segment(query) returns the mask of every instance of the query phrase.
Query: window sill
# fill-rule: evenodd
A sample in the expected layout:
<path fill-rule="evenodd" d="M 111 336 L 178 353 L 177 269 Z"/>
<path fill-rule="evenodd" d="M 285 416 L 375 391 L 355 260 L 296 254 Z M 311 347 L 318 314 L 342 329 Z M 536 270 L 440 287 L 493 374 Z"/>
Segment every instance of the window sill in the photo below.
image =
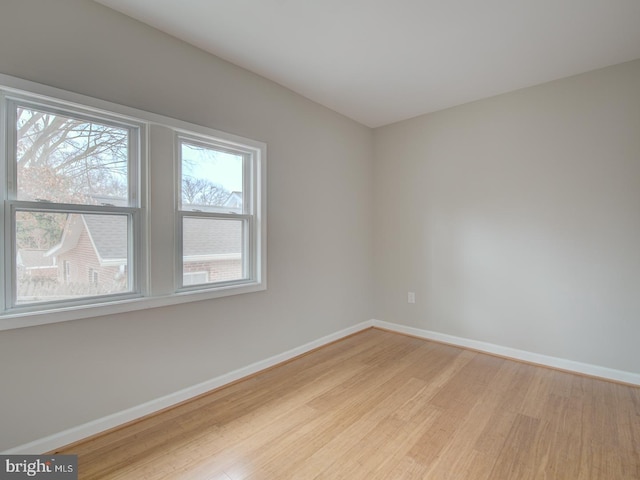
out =
<path fill-rule="evenodd" d="M 0 331 L 83 319 L 130 312 L 146 309 L 155 308 L 213 299 L 217 298 L 266 290 L 266 284 L 264 281 L 218 288 L 209 290 L 185 291 L 163 296 L 149 297 L 140 297 L 106 303 L 52 309 L 35 312 L 12 313 L 8 312 L 0 316 Z"/>

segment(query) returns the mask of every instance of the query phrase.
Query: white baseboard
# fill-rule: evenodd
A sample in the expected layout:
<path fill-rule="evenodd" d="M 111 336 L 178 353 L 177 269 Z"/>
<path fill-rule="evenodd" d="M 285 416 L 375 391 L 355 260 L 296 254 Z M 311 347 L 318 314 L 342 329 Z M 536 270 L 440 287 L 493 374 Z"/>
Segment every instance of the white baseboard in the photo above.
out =
<path fill-rule="evenodd" d="M 69 429 L 4 451 L 3 454 L 39 454 L 53 450 L 140 418 L 228 384 L 286 361 L 322 346 L 373 326 L 373 321 L 365 321 L 290 350 L 206 381 L 159 398 Z"/>
<path fill-rule="evenodd" d="M 439 342 L 472 349 L 504 357 L 550 367 L 571 372 L 583 374 L 604 379 L 640 386 L 640 374 L 631 372 L 613 369 L 535 353 L 489 343 L 402 325 L 373 319 L 370 324 L 375 327 Z"/>
<path fill-rule="evenodd" d="M 591 376 L 640 386 L 640 374 L 608 368 L 530 352 L 403 325 L 377 320 L 369 320 L 318 339 L 301 346 L 206 381 L 159 398 L 52 435 L 6 450 L 2 454 L 39 454 L 56 449 L 148 415 L 274 366 L 327 344 L 371 327 L 375 327 L 408 335 L 476 350 L 518 360 Z"/>

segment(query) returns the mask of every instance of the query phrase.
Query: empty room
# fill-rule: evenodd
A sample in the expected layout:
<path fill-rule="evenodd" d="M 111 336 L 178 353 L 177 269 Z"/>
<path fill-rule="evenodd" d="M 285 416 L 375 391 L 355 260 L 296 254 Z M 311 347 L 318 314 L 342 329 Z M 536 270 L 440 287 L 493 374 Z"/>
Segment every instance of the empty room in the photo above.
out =
<path fill-rule="evenodd" d="M 0 478 L 257 480 L 270 479 L 640 479 L 640 3 L 636 0 L 408 1 L 180 0 L 0 0 L 0 184 L 3 193 L 0 298 Z"/>

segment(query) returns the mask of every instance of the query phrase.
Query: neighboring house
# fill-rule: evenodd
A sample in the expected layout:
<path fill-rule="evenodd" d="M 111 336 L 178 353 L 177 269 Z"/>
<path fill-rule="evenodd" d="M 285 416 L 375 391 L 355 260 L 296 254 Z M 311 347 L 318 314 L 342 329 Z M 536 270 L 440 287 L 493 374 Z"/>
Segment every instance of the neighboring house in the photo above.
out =
<path fill-rule="evenodd" d="M 242 222 L 212 219 L 189 218 L 184 221 L 183 232 L 183 273 L 184 286 L 202 283 L 235 280 L 243 278 L 242 259 Z"/>
<path fill-rule="evenodd" d="M 48 251 L 47 255 L 53 257 L 58 267 L 58 280 L 61 284 L 72 285 L 90 285 L 97 289 L 97 293 L 123 292 L 127 290 L 127 220 L 126 216 L 106 215 L 89 215 L 73 214 L 68 217 L 65 225 L 60 243 Z"/>
<path fill-rule="evenodd" d="M 224 204 L 224 206 L 241 211 L 242 207 L 243 200 L 242 196 L 242 192 L 235 191 L 230 193 L 227 199 Z"/>
<path fill-rule="evenodd" d="M 123 215 L 72 214 L 67 217 L 62 233 L 60 242 L 49 250 L 27 249 L 20 248 L 17 252 L 17 304 L 125 292 L 132 288 L 128 283 L 128 251 L 127 218 Z M 183 286 L 238 280 L 246 277 L 243 267 L 243 240 L 242 221 L 189 217 L 184 220 L 183 271 Z M 182 205 L 185 210 L 208 212 L 242 213 L 242 192 L 230 192 L 220 205 Z M 105 195 L 93 195 L 95 203 L 122 206 L 128 205 L 126 199 Z"/>
<path fill-rule="evenodd" d="M 89 285 L 96 289 L 98 293 L 107 293 L 127 291 L 128 266 L 127 261 L 128 242 L 127 235 L 127 217 L 120 215 L 74 214 L 68 216 L 60 243 L 46 253 L 57 266 L 58 282 L 70 285 Z M 187 219 L 184 224 L 183 267 L 184 274 L 183 278 L 184 286 L 189 285 L 238 279 L 242 278 L 242 226 L 240 221 L 231 221 L 204 219 Z"/>

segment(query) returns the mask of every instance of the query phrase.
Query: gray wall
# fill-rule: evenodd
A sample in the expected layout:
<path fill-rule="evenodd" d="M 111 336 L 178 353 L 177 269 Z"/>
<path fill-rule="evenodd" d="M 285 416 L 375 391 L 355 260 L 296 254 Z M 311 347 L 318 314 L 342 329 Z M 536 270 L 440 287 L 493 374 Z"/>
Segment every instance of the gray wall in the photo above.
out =
<path fill-rule="evenodd" d="M 185 388 L 372 318 L 372 131 L 266 80 L 88 0 L 3 0 L 0 6 L 0 72 L 267 142 L 268 146 L 268 291 L 126 314 L 0 332 L 0 451 L 8 449 Z"/>
<path fill-rule="evenodd" d="M 375 194 L 376 230 L 375 253 L 375 315 L 382 320 L 610 368 L 640 373 L 640 114 L 640 61 L 635 61 L 427 115 L 375 130 Z M 408 290 L 416 292 L 416 305 L 407 305 Z"/>
<path fill-rule="evenodd" d="M 640 373 L 640 293 L 640 60 L 458 107 L 378 129 L 373 132 L 285 89 L 88 0 L 3 0 L 0 9 L 0 72 L 268 142 L 269 290 L 259 293 L 119 315 L 0 332 L 0 450 L 16 446 L 174 392 L 366 320 L 374 318 L 612 368 Z M 408 289 L 417 292 L 417 304 L 406 304 Z"/>

